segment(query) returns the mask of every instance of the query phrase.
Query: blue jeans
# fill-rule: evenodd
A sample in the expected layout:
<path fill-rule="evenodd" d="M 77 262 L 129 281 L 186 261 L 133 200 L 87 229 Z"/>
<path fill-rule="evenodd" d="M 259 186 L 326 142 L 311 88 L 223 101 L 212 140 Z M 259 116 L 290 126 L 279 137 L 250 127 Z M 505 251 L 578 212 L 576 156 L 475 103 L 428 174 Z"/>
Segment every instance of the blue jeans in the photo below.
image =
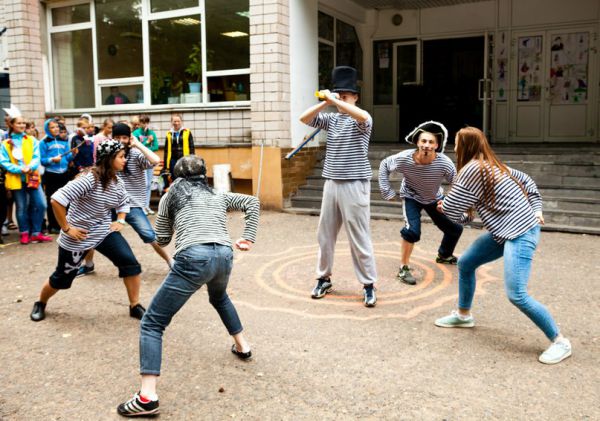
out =
<path fill-rule="evenodd" d="M 539 327 L 550 340 L 554 340 L 558 336 L 559 332 L 557 325 L 548 310 L 541 304 L 530 296 L 527 291 L 527 287 L 531 269 L 532 259 L 540 237 L 540 226 L 538 225 L 513 240 L 507 240 L 504 244 L 500 244 L 495 241 L 490 233 L 485 233 L 475 240 L 458 260 L 459 282 L 459 297 L 458 306 L 462 309 L 471 309 L 476 285 L 475 271 L 479 266 L 504 257 L 504 280 L 506 293 L 510 301 Z"/>
<path fill-rule="evenodd" d="M 145 207 L 149 209 L 150 203 L 151 192 L 151 188 L 154 172 L 154 168 L 150 168 L 146 170 L 146 200 Z"/>
<path fill-rule="evenodd" d="M 191 246 L 174 255 L 175 264 L 153 298 L 141 322 L 140 335 L 140 374 L 160 375 L 162 355 L 162 338 L 164 330 L 169 324 L 172 318 L 195 292 L 206 283 L 208 289 L 209 301 L 216 310 L 230 335 L 239 334 L 243 329 L 236 310 L 226 291 L 229 278 L 232 269 L 233 253 L 230 247 L 213 243 Z"/>
<path fill-rule="evenodd" d="M 40 233 L 47 205 L 45 197 L 41 186 L 37 189 L 31 189 L 26 187 L 16 190 L 11 190 L 16 206 L 16 213 L 19 230 L 20 233 L 30 233 L 35 235 Z"/>
<path fill-rule="evenodd" d="M 156 239 L 156 234 L 148 218 L 145 214 L 143 209 L 139 207 L 132 207 L 127 215 L 125 219 L 128 224 L 132 226 L 132 227 L 143 241 L 145 243 L 153 243 Z"/>
<path fill-rule="evenodd" d="M 446 258 L 452 256 L 458 241 L 463 231 L 462 225 L 453 222 L 445 215 L 437 210 L 437 201 L 426 205 L 419 202 L 413 199 L 405 198 L 403 203 L 406 222 L 405 226 L 401 231 L 401 237 L 408 242 L 414 244 L 420 240 L 421 230 L 421 213 L 423 209 L 429 215 L 433 222 L 444 234 L 440 245 L 438 249 L 438 254 L 442 257 Z"/>

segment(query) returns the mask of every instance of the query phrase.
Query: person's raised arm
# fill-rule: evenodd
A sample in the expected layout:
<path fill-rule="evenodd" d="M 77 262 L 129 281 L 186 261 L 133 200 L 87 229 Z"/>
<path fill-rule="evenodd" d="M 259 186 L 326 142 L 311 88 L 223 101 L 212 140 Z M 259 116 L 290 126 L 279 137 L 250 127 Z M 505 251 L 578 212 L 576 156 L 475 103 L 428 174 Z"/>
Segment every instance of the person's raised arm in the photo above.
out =
<path fill-rule="evenodd" d="M 327 101 L 324 101 L 314 105 L 306 110 L 300 117 L 300 121 L 304 123 L 305 124 L 309 124 L 319 113 L 320 112 L 329 105 Z"/>

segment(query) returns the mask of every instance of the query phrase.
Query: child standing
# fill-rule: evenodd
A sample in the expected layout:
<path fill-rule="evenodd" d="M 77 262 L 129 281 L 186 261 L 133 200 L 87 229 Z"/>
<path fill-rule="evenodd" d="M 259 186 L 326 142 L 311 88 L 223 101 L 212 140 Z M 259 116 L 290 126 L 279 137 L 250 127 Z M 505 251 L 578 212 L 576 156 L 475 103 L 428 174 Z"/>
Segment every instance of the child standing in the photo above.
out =
<path fill-rule="evenodd" d="M 46 203 L 42 189 L 38 169 L 40 165 L 40 156 L 39 141 L 25 133 L 26 122 L 17 109 L 8 121 L 9 138 L 3 141 L 0 150 L 0 164 L 7 171 L 5 185 L 6 189 L 10 190 L 16 204 L 16 211 L 21 244 L 25 245 L 30 243 L 47 242 L 52 241 L 52 238 L 42 233 L 42 224 L 46 207 Z"/>
<path fill-rule="evenodd" d="M 195 150 L 193 136 L 190 130 L 183 127 L 182 117 L 178 114 L 174 114 L 171 119 L 172 128 L 167 132 L 164 151 L 164 163 L 163 174 L 166 189 L 174 179 L 171 175 L 173 169 L 176 163 L 181 157 L 195 154 Z"/>
<path fill-rule="evenodd" d="M 88 169 L 94 165 L 94 145 L 92 137 L 94 128 L 93 127 L 86 118 L 80 118 L 77 124 L 77 130 L 71 141 L 71 148 L 76 148 L 76 154 L 73 160 L 73 163 L 78 173 Z"/>
<path fill-rule="evenodd" d="M 152 152 L 158 151 L 159 147 L 158 140 L 155 132 L 149 128 L 150 119 L 148 115 L 144 114 L 139 117 L 139 127 L 133 131 L 133 136 L 138 138 L 141 143 Z M 146 200 L 144 208 L 145 213 L 152 215 L 154 214 L 150 207 L 151 186 L 152 184 L 154 173 L 154 167 L 146 169 Z"/>
<path fill-rule="evenodd" d="M 349 241 L 354 269 L 359 281 L 363 284 L 364 304 L 368 307 L 376 306 L 376 298 L 374 287 L 377 277 L 374 255 L 370 235 L 370 181 L 372 173 L 368 157 L 368 146 L 372 129 L 372 117 L 366 112 L 355 105 L 358 100 L 357 72 L 353 67 L 339 66 L 332 71 L 333 93 L 327 90 L 321 91 L 326 100 L 310 108 L 303 113 L 299 120 L 312 127 L 327 130 L 327 145 L 323 176 L 325 180 L 318 231 L 319 250 L 317 268 L 317 284 L 310 295 L 316 299 L 321 298 L 332 289 L 331 277 L 336 240 L 342 224 L 345 226 Z M 338 113 L 320 113 L 327 105 L 334 105 L 338 108 Z"/>
<path fill-rule="evenodd" d="M 402 244 L 401 266 L 397 276 L 399 280 L 410 285 L 416 285 L 416 279 L 412 274 L 408 265 L 415 243 L 420 240 L 421 232 L 421 213 L 424 209 L 435 224 L 444 234 L 441 244 L 438 250 L 437 263 L 456 264 L 457 260 L 452 254 L 462 233 L 462 226 L 449 220 L 446 216 L 437 211 L 437 202 L 443 198 L 443 191 L 441 184 L 444 179 L 449 183 L 453 182 L 456 174 L 456 170 L 453 163 L 443 152 L 447 139 L 447 130 L 443 124 L 433 121 L 428 121 L 420 125 L 407 135 L 405 139 L 408 143 L 415 144 L 418 148 L 404 151 L 386 158 L 381 162 L 379 172 L 379 184 L 382 196 L 386 200 L 391 200 L 397 196 L 389 182 L 389 174 L 395 172 L 400 173 L 404 176 L 399 193 L 404 202 L 403 207 L 405 222 L 405 227 L 401 230 Z"/>
<path fill-rule="evenodd" d="M 70 150 L 68 141 L 60 138 L 59 133 L 60 129 L 58 123 L 53 119 L 49 119 L 44 123 L 44 128 L 46 135 L 40 144 L 41 163 L 45 166 L 45 171 L 43 177 L 43 183 L 45 191 L 47 203 L 50 203 L 51 196 L 68 182 L 70 177 L 68 172 L 69 164 L 73 159 L 73 155 Z M 47 207 L 48 225 L 48 229 L 51 234 L 58 234 L 60 229 L 51 206 Z"/>

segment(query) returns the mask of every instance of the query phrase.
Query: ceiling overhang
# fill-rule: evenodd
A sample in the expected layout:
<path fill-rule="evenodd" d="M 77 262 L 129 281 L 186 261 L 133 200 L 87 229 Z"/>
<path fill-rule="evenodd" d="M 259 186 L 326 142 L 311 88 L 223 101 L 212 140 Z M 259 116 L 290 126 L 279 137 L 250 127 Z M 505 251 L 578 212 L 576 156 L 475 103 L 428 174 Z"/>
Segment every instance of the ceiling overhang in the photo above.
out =
<path fill-rule="evenodd" d="M 480 2 L 486 0 L 351 0 L 366 9 L 395 9 L 399 10 L 408 9 L 417 9 L 432 8 L 459 4 Z"/>

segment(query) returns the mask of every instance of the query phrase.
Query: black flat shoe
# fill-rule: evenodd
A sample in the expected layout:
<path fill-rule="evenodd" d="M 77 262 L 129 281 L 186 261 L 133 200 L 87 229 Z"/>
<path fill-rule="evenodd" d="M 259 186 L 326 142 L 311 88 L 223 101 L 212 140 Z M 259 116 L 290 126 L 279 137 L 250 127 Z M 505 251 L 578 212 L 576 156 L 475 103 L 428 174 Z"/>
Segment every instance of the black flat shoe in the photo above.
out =
<path fill-rule="evenodd" d="M 43 320 L 45 317 L 45 311 L 46 303 L 41 302 L 37 300 L 34 304 L 32 311 L 30 315 L 31 320 L 37 322 Z"/>
<path fill-rule="evenodd" d="M 245 352 L 241 352 L 237 350 L 235 345 L 236 344 L 232 345 L 231 352 L 236 355 L 236 356 L 242 360 L 247 360 L 251 358 L 252 357 L 252 353 L 251 351 Z"/>
<path fill-rule="evenodd" d="M 131 307 L 130 306 L 129 314 L 130 312 L 130 317 L 135 318 L 141 320 L 146 310 L 141 304 L 136 304 L 135 306 Z"/>

